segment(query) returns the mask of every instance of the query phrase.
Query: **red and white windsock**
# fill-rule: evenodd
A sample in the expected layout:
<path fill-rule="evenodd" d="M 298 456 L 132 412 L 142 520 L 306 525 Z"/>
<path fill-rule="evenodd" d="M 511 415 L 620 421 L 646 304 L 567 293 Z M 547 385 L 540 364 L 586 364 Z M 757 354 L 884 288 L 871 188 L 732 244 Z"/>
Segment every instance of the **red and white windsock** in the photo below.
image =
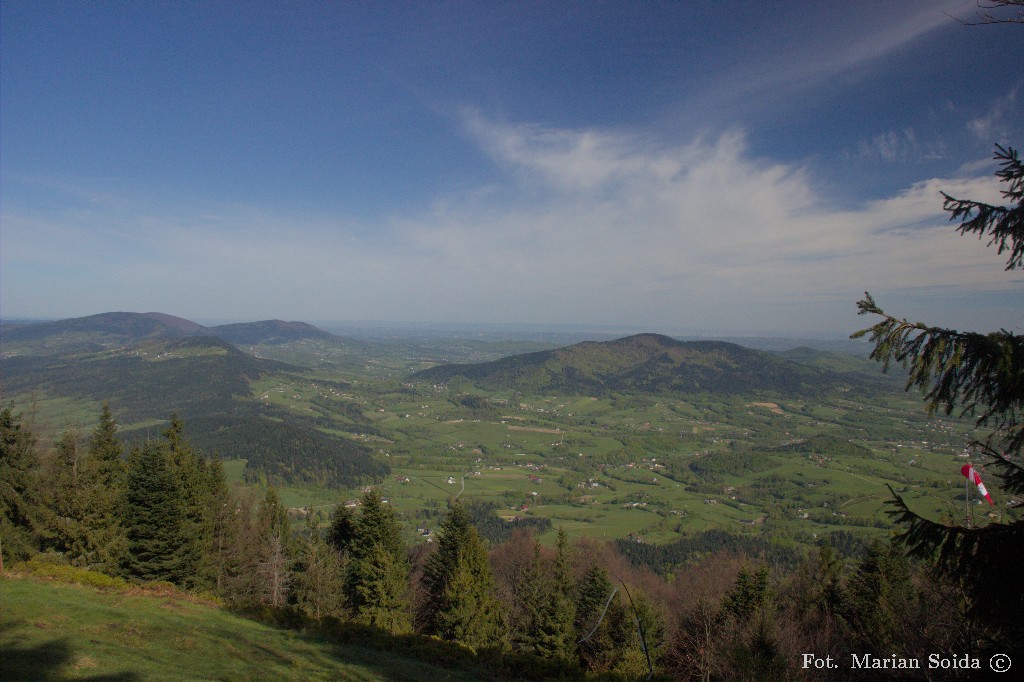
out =
<path fill-rule="evenodd" d="M 979 493 L 983 495 L 991 505 L 995 506 L 992 498 L 988 492 L 982 481 L 980 476 L 971 464 L 965 464 L 961 470 L 962 475 L 972 482 L 977 486 Z"/>

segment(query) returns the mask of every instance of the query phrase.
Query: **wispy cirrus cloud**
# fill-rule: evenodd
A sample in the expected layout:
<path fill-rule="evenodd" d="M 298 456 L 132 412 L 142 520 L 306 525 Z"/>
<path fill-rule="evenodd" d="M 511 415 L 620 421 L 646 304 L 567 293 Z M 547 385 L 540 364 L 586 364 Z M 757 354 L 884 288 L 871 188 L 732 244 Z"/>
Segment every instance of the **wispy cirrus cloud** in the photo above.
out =
<path fill-rule="evenodd" d="M 688 101 L 707 118 L 726 113 L 738 105 L 742 109 L 762 106 L 767 102 L 788 102 L 829 81 L 855 73 L 881 61 L 936 31 L 957 25 L 953 18 L 975 11 L 976 7 L 974 0 L 940 0 L 926 3 L 896 3 L 865 13 L 854 3 L 833 6 L 827 15 L 797 14 L 787 26 L 775 26 L 776 31 L 751 34 L 735 59 L 722 59 L 726 66 L 712 68 L 711 77 L 702 86 L 689 93 L 680 106 L 685 110 Z"/>
<path fill-rule="evenodd" d="M 890 130 L 876 135 L 859 143 L 857 150 L 857 156 L 862 159 L 877 160 L 888 162 L 906 162 L 929 161 L 945 158 L 947 154 L 945 145 L 940 141 L 935 140 L 926 142 L 919 139 L 918 132 L 912 127 L 908 127 L 901 130 Z"/>
<path fill-rule="evenodd" d="M 644 137 L 597 129 L 577 130 L 501 123 L 469 111 L 462 120 L 467 132 L 507 174 L 504 184 L 441 197 L 428 206 L 366 226 L 340 215 L 284 214 L 249 205 L 190 206 L 142 200 L 95 199 L 58 214 L 4 207 L 4 302 L 20 301 L 61 314 L 92 312 L 115 291 L 126 309 L 158 309 L 171 291 L 181 306 L 168 312 L 199 317 L 446 320 L 450 321 L 611 323 L 659 330 L 778 331 L 798 329 L 850 330 L 857 325 L 854 302 L 866 288 L 879 295 L 931 291 L 936 307 L 950 287 L 960 292 L 1020 291 L 1020 284 L 1003 273 L 999 257 L 982 242 L 957 236 L 942 212 L 939 190 L 998 202 L 998 188 L 988 175 L 924 180 L 885 199 L 840 210 L 816 186 L 805 168 L 752 157 L 741 130 L 667 147 Z M 94 291 L 75 291 L 70 272 L 97 283 Z M 951 319 L 953 326 L 975 322 Z"/>
<path fill-rule="evenodd" d="M 1018 100 L 1019 84 L 994 102 L 986 114 L 968 121 L 967 128 L 981 142 L 1007 144 L 1012 131 L 1019 129 L 1020 123 L 1021 105 Z"/>

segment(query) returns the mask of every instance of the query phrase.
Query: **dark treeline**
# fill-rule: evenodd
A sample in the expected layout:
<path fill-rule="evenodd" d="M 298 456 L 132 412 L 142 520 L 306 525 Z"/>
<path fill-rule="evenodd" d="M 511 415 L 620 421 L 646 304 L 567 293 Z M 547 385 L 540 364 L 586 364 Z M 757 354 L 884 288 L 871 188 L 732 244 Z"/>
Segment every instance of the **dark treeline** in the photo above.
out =
<path fill-rule="evenodd" d="M 529 530 L 538 535 L 551 530 L 553 525 L 550 519 L 545 517 L 523 516 L 517 516 L 511 521 L 504 520 L 495 513 L 499 507 L 498 503 L 466 501 L 464 504 L 470 516 L 480 535 L 493 545 L 508 541 L 516 531 Z"/>
<path fill-rule="evenodd" d="M 572 543 L 562 530 L 553 549 L 540 545 L 530 529 L 511 530 L 487 543 L 493 508 L 450 502 L 432 542 L 409 546 L 403 520 L 374 490 L 366 493 L 357 507 L 338 506 L 326 529 L 312 510 L 296 525 L 273 489 L 230 488 L 218 460 L 205 457 L 185 439 L 184 424 L 176 417 L 159 437 L 125 447 L 108 408 L 90 434 L 67 432 L 51 447 L 43 447 L 10 404 L 0 411 L 0 553 L 6 567 L 28 560 L 70 565 L 138 581 L 167 581 L 183 588 L 215 595 L 231 608 L 342 638 L 359 631 L 362 644 L 435 655 L 439 646 L 453 646 L 455 665 L 471 656 L 516 679 L 638 679 L 652 672 L 668 678 L 709 680 L 864 679 L 850 663 L 852 655 L 921 660 L 923 669 L 900 671 L 904 679 L 926 679 L 929 655 L 961 660 L 994 652 L 1015 654 L 1019 645 L 1001 639 L 1000 624 L 973 619 L 964 587 L 939 578 L 909 559 L 900 546 L 883 542 L 861 547 L 846 533 L 808 553 L 781 549 L 711 531 L 659 548 L 636 544 Z M 838 662 L 839 668 L 805 668 L 806 653 Z M 943 669 L 943 678 L 971 678 L 977 670 Z"/>
<path fill-rule="evenodd" d="M 281 486 L 297 484 L 334 488 L 354 487 L 368 481 L 379 481 L 390 473 L 390 466 L 374 459 L 369 448 L 349 439 L 325 434 L 303 420 L 290 417 L 288 421 L 276 419 L 273 411 L 263 408 L 264 414 L 254 414 L 243 406 L 233 414 L 218 414 L 196 417 L 189 420 L 189 429 L 196 434 L 194 442 L 208 452 L 216 452 L 226 458 L 245 458 L 247 462 L 245 478 L 248 482 Z"/>
<path fill-rule="evenodd" d="M 615 541 L 616 549 L 634 565 L 646 567 L 665 577 L 678 567 L 691 563 L 695 560 L 724 550 L 760 560 L 783 569 L 791 569 L 798 565 L 803 557 L 803 552 L 792 545 L 783 545 L 761 536 L 741 535 L 713 529 L 695 533 L 664 545 L 637 542 L 632 540 L 622 539 Z"/>
<path fill-rule="evenodd" d="M 91 399 L 101 395 L 124 423 L 137 423 L 166 417 L 167 405 L 173 405 L 188 425 L 192 442 L 204 451 L 229 459 L 248 459 L 246 476 L 250 483 L 352 487 L 368 481 L 377 481 L 390 472 L 386 464 L 374 460 L 368 448 L 350 439 L 324 432 L 321 427 L 336 428 L 340 426 L 324 416 L 299 415 L 280 407 L 236 399 L 251 394 L 250 379 L 291 367 L 283 363 L 251 357 L 222 339 L 207 337 L 191 337 L 126 348 L 88 362 L 65 355 L 13 357 L 4 360 L 4 388 L 12 393 L 42 391 L 58 396 Z M 352 405 L 343 412 L 354 420 L 350 430 L 359 433 L 373 432 L 373 427 L 358 421 L 363 415 Z M 323 385 L 337 387 L 345 384 L 321 381 Z M 139 433 L 140 439 L 153 434 Z"/>
<path fill-rule="evenodd" d="M 68 356 L 29 356 L 4 359 L 5 389 L 12 394 L 39 390 L 51 391 L 56 395 L 91 398 L 102 395 L 117 415 L 127 423 L 142 421 L 163 413 L 167 405 L 191 406 L 195 414 L 219 410 L 235 396 L 248 394 L 250 390 L 246 377 L 258 376 L 272 368 L 287 368 L 285 364 L 252 358 L 222 340 L 206 337 L 197 337 L 166 342 L 152 349 L 135 348 L 91 362 L 84 362 Z M 168 355 L 163 359 L 154 359 L 160 352 Z"/>
<path fill-rule="evenodd" d="M 784 445 L 768 448 L 761 448 L 767 452 L 781 452 L 812 453 L 825 456 L 852 456 L 872 458 L 871 450 L 848 440 L 829 435 L 817 435 L 800 441 Z"/>

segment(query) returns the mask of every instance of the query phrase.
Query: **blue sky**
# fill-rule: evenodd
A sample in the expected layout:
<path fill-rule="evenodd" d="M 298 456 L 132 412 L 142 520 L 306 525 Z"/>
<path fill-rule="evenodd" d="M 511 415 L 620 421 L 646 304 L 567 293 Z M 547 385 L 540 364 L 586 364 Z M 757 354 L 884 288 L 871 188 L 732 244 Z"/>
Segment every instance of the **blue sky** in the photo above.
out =
<path fill-rule="evenodd" d="M 0 13 L 0 315 L 70 317 L 113 310 L 160 311 L 198 320 L 300 320 L 605 325 L 671 333 L 847 334 L 870 321 L 856 316 L 855 301 L 868 289 L 890 313 L 959 328 L 1020 330 L 1022 281 L 984 242 L 958 236 L 942 214 L 940 191 L 999 202 L 992 143 L 1021 145 L 1024 138 L 1024 26 L 965 26 L 950 17 L 974 17 L 973 1 L 596 3 L 487 2 L 405 3 L 55 3 L 6 0 Z"/>

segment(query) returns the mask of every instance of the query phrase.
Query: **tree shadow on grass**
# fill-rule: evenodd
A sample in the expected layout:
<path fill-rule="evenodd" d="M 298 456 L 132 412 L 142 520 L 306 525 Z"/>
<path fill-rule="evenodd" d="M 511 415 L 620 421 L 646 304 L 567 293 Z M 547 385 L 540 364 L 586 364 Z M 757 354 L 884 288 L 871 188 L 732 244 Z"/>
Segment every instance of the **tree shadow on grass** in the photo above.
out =
<path fill-rule="evenodd" d="M 24 646 L 15 641 L 3 641 L 0 645 L 0 680 L 15 682 L 32 682 L 36 681 L 59 682 L 66 680 L 84 680 L 88 682 L 135 682 L 141 679 L 136 673 L 128 672 L 87 676 L 68 676 L 67 671 L 74 663 L 76 656 L 70 644 L 64 639 L 56 639 L 41 644 Z M 0 626 L 0 635 L 11 626 Z"/>

